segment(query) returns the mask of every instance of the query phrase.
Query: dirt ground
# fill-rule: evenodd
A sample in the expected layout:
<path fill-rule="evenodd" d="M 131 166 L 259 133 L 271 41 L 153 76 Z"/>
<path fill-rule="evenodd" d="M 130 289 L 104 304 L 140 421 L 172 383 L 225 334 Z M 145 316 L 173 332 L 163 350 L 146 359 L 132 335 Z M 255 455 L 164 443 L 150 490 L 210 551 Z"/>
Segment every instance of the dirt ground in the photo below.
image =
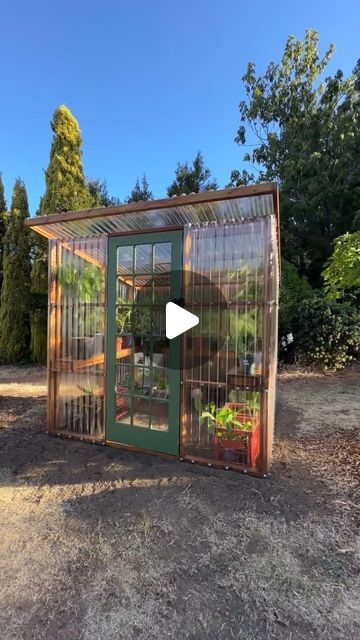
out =
<path fill-rule="evenodd" d="M 360 415 L 360 370 L 355 368 L 331 377 L 290 370 L 280 373 L 273 475 L 268 481 L 231 473 L 50 437 L 45 434 L 45 370 L 34 367 L 0 369 L 0 637 L 4 640 L 118 640 L 175 638 L 196 640 L 341 639 L 355 640 L 360 637 L 359 533 Z"/>

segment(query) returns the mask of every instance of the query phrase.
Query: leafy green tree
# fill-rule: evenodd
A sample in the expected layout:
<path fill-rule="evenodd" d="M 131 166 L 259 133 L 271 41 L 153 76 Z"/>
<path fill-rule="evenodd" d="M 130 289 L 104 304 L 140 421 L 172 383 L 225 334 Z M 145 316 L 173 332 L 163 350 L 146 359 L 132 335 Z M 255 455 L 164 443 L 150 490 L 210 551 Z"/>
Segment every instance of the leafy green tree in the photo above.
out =
<path fill-rule="evenodd" d="M 145 173 L 140 182 L 139 178 L 137 178 L 134 186 L 130 194 L 126 199 L 126 203 L 135 202 L 153 200 L 153 194 L 150 188 Z"/>
<path fill-rule="evenodd" d="M 3 263 L 3 282 L 1 294 L 0 321 L 0 361 L 8 363 L 26 361 L 29 357 L 30 319 L 29 315 L 30 293 L 30 243 L 29 232 L 24 223 L 29 216 L 29 209 L 26 189 L 24 183 L 19 179 L 15 182 L 9 219 L 4 240 Z"/>
<path fill-rule="evenodd" d="M 203 157 L 200 151 L 198 151 L 193 162 L 191 167 L 188 163 L 182 164 L 179 163 L 175 173 L 175 179 L 167 190 L 168 196 L 196 193 L 216 189 L 218 188 L 216 180 L 211 178 L 211 171 L 205 165 Z"/>
<path fill-rule="evenodd" d="M 226 186 L 226 188 L 234 187 L 238 187 L 246 185 L 254 181 L 254 176 L 245 170 L 239 171 L 241 170 L 232 170 L 229 182 Z"/>
<path fill-rule="evenodd" d="M 322 274 L 325 282 L 325 289 L 327 297 L 330 302 L 342 297 L 346 294 L 353 296 L 359 296 L 360 292 L 360 231 L 352 234 L 347 233 L 336 239 L 334 252 L 330 258 L 326 267 Z"/>
<path fill-rule="evenodd" d="M 1 291 L 2 282 L 3 274 L 2 270 L 3 258 L 3 245 L 6 227 L 6 211 L 7 207 L 6 204 L 4 187 L 1 172 L 0 174 L 0 293 Z"/>
<path fill-rule="evenodd" d="M 257 75 L 254 63 L 249 63 L 244 79 L 246 98 L 239 105 L 241 122 L 235 141 L 244 146 L 255 137 L 259 141 L 251 152 L 245 153 L 244 160 L 250 161 L 259 181 L 279 181 L 281 189 L 282 239 L 284 256 L 308 276 L 312 285 L 319 285 L 322 268 L 330 254 L 333 240 L 347 231 L 355 230 L 360 200 L 360 66 L 358 62 L 352 75 L 346 79 L 340 70 L 332 76 L 319 81 L 334 52 L 334 46 L 330 46 L 324 55 L 320 56 L 318 32 L 308 29 L 304 41 L 289 38 L 280 64 L 270 63 L 263 75 Z"/>
<path fill-rule="evenodd" d="M 90 193 L 93 207 L 102 207 L 115 206 L 121 204 L 121 202 L 119 198 L 109 195 L 108 189 L 106 181 L 101 182 L 100 180 L 96 179 L 87 179 L 87 187 Z"/>
<path fill-rule="evenodd" d="M 49 164 L 46 174 L 46 188 L 45 193 L 40 202 L 39 215 L 51 215 L 62 211 L 86 209 L 93 206 L 92 196 L 86 184 L 82 162 L 82 138 L 79 124 L 68 108 L 63 105 L 55 110 L 51 124 L 53 135 Z M 32 271 L 31 282 L 33 305 L 31 320 L 31 335 L 32 357 L 35 361 L 46 362 L 46 314 L 45 301 L 47 297 L 47 247 L 43 240 L 39 238 L 36 243 L 35 250 L 35 258 Z"/>

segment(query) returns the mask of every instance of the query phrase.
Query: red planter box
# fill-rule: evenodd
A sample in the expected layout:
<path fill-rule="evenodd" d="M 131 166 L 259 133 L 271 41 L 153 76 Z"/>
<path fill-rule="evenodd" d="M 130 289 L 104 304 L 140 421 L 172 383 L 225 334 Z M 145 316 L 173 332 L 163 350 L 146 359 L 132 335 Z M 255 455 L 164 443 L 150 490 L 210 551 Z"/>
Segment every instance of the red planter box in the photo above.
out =
<path fill-rule="evenodd" d="M 255 423 L 251 431 L 239 429 L 233 429 L 232 433 L 236 435 L 236 439 L 228 439 L 220 438 L 215 435 L 215 446 L 216 460 L 219 460 L 244 464 L 254 468 L 256 464 L 260 451 L 260 427 L 259 420 L 257 417 Z M 232 409 L 238 409 L 240 413 L 237 413 L 236 418 L 239 422 L 248 422 L 251 418 L 248 412 L 245 414 L 245 405 L 238 403 L 227 403 L 225 406 Z M 227 431 L 223 428 L 217 426 L 216 433 Z"/>

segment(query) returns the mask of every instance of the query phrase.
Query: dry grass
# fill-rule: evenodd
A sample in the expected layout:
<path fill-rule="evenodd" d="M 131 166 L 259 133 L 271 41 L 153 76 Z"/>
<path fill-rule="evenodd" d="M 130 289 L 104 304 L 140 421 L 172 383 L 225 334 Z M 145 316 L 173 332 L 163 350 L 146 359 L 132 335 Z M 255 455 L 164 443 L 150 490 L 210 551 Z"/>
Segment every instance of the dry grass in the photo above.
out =
<path fill-rule="evenodd" d="M 268 481 L 127 453 L 117 450 L 50 438 L 44 432 L 43 372 L 0 370 L 0 613 L 1 637 L 5 640 L 98 640 L 179 638 L 191 640 L 245 638 L 249 640 L 285 639 L 354 640 L 360 636 L 359 583 L 360 548 L 356 528 L 359 522 L 358 479 L 355 465 L 359 403 L 359 382 L 356 372 L 344 377 L 281 375 L 279 386 L 278 434 L 275 450 L 274 476 Z M 329 397 L 333 407 L 348 407 L 348 421 L 338 429 L 329 419 Z"/>

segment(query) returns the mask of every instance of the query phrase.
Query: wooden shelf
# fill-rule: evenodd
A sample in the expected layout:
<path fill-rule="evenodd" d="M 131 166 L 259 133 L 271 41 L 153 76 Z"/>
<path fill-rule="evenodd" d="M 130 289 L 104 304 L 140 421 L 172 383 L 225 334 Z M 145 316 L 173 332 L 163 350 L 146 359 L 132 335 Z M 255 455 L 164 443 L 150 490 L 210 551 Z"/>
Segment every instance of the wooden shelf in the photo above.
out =
<path fill-rule="evenodd" d="M 102 352 L 92 357 L 87 359 L 77 360 L 67 359 L 67 358 L 58 360 L 56 363 L 56 367 L 59 371 L 64 372 L 78 372 L 85 369 L 99 365 L 104 364 L 105 358 L 105 354 Z M 122 358 L 126 357 L 131 356 L 132 352 L 132 348 L 130 347 L 125 349 L 118 349 L 116 353 L 116 358 Z"/>

